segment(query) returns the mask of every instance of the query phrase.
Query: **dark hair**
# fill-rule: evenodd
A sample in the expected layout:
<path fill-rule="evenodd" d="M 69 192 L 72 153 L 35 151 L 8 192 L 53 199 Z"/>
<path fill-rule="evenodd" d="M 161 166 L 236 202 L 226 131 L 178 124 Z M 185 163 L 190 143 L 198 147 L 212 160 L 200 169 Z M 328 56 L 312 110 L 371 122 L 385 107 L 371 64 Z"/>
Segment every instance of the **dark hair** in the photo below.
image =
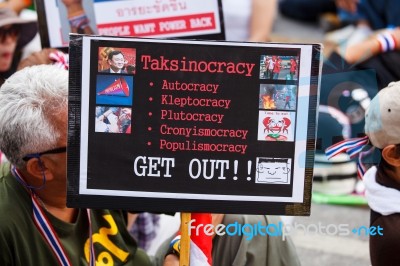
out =
<path fill-rule="evenodd" d="M 259 163 L 289 163 L 288 160 L 290 158 L 259 158 L 258 164 Z"/>
<path fill-rule="evenodd" d="M 136 67 L 134 66 L 136 65 L 128 65 L 126 66 L 126 70 L 128 73 L 132 73 L 135 72 Z"/>
<path fill-rule="evenodd" d="M 113 56 L 120 54 L 125 55 L 119 50 L 114 50 L 108 53 L 108 60 L 112 60 Z"/>

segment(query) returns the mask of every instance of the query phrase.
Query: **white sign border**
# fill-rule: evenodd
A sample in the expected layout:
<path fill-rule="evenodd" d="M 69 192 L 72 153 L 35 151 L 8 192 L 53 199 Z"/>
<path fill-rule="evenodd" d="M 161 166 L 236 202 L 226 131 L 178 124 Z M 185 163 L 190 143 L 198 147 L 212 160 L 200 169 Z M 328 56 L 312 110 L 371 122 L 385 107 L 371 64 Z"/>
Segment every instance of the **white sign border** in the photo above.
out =
<path fill-rule="evenodd" d="M 79 193 L 83 195 L 96 195 L 113 196 L 174 199 L 213 200 L 236 201 L 275 202 L 298 203 L 303 203 L 305 178 L 305 164 L 306 156 L 302 156 L 306 150 L 306 137 L 298 128 L 302 125 L 308 125 L 308 115 L 297 115 L 295 144 L 295 163 L 293 172 L 298 174 L 293 179 L 293 192 L 291 197 L 263 196 L 228 195 L 184 193 L 154 192 L 117 190 L 91 189 L 87 187 L 88 147 L 88 136 L 89 130 L 87 121 L 89 117 L 89 97 L 90 91 L 88 75 L 82 75 L 81 123 L 80 163 L 79 180 Z M 299 90 L 298 99 L 310 96 L 312 55 L 312 44 L 295 44 L 251 43 L 221 42 L 195 41 L 190 42 L 194 44 L 209 45 L 228 45 L 243 46 L 277 48 L 294 48 L 301 49 L 300 58 L 301 66 L 298 77 L 299 81 Z M 90 73 L 91 40 L 118 41 L 130 42 L 127 38 L 115 38 L 101 37 L 83 36 L 82 49 L 86 53 L 82 53 L 82 73 Z M 185 41 L 173 40 L 152 40 L 148 39 L 132 38 L 131 41 L 139 42 L 182 43 Z M 297 110 L 309 110 L 309 101 L 303 100 L 299 100 Z M 297 158 L 304 158 L 304 161 L 298 162 Z"/>

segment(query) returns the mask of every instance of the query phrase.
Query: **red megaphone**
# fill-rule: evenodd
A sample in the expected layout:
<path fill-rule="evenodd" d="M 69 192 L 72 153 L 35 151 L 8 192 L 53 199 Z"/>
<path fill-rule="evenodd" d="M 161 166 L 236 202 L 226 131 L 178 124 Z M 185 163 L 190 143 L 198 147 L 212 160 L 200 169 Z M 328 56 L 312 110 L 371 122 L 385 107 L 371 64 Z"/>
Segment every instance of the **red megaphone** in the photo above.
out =
<path fill-rule="evenodd" d="M 120 96 L 125 96 L 125 97 L 129 96 L 130 92 L 129 87 L 126 81 L 123 77 L 120 77 L 111 84 L 106 88 L 103 90 L 97 93 L 97 95 L 101 95 Z"/>

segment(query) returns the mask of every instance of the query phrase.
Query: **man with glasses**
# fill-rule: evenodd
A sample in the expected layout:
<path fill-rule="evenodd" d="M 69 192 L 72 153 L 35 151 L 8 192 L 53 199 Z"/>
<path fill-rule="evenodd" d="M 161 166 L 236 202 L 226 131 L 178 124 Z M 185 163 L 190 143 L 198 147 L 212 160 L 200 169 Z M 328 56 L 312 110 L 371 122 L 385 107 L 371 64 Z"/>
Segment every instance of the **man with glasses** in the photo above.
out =
<path fill-rule="evenodd" d="M 0 85 L 13 73 L 14 73 L 21 58 L 22 48 L 33 39 L 37 32 L 37 23 L 33 20 L 21 19 L 15 12 L 8 8 L 0 8 Z"/>
<path fill-rule="evenodd" d="M 0 265 L 92 265 L 100 263 L 116 265 L 150 265 L 150 261 L 146 254 L 138 248 L 126 229 L 125 216 L 123 212 L 114 210 L 91 210 L 70 208 L 66 207 L 66 165 L 68 72 L 53 65 L 40 65 L 25 68 L 10 76 L 0 89 L 0 148 L 7 157 L 10 163 L 0 165 L 0 223 Z"/>
<path fill-rule="evenodd" d="M 110 67 L 111 68 L 103 70 L 100 72 L 105 73 L 127 73 L 127 70 L 126 72 L 125 67 L 126 61 L 122 52 L 118 50 L 112 50 L 112 51 L 108 53 L 107 60 L 108 63 Z"/>

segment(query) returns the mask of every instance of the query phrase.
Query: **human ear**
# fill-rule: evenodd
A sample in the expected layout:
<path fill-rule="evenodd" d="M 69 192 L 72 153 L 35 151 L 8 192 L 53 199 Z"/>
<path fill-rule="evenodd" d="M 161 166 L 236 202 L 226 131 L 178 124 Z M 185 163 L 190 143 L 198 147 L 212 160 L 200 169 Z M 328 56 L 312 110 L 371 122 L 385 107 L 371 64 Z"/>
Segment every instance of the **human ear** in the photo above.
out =
<path fill-rule="evenodd" d="M 48 162 L 49 161 L 45 158 L 31 158 L 27 163 L 26 170 L 27 168 L 28 173 L 35 177 L 37 179 L 41 181 L 43 178 L 43 174 L 45 175 L 47 180 L 51 180 L 53 177 L 52 173 L 47 166 Z"/>
<path fill-rule="evenodd" d="M 395 167 L 400 167 L 400 156 L 398 155 L 396 145 L 389 145 L 384 148 L 382 152 L 382 155 L 386 162 Z"/>

